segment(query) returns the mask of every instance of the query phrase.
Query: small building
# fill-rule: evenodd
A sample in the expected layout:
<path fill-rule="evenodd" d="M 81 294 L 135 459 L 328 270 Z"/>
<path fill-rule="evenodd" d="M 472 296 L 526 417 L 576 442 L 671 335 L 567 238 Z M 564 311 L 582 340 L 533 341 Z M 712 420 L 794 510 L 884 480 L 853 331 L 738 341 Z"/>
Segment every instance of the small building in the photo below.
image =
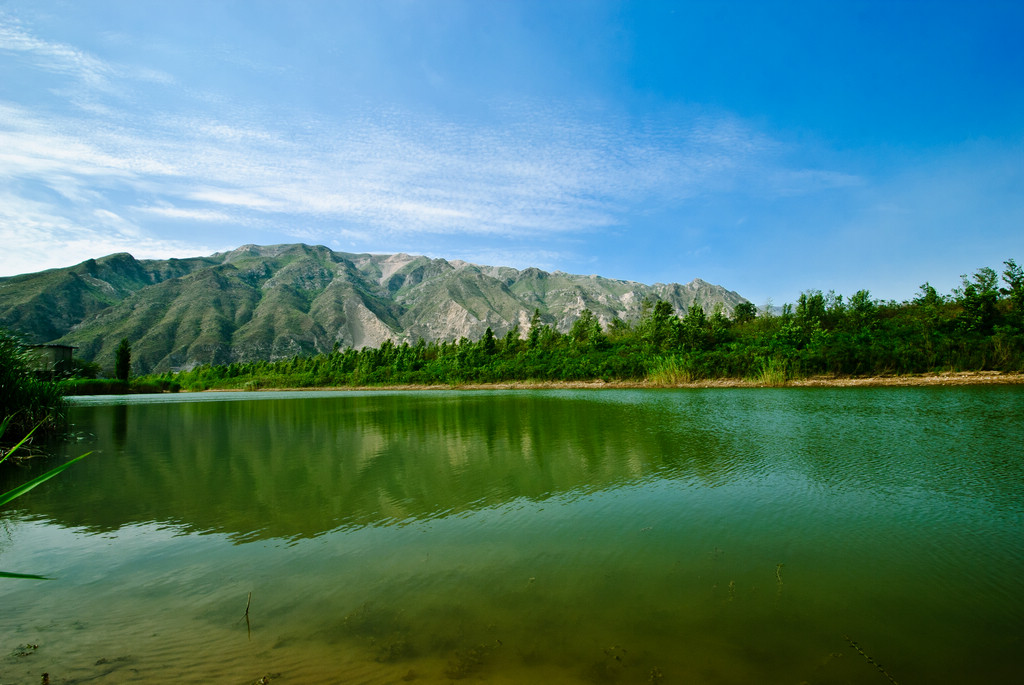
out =
<path fill-rule="evenodd" d="M 78 347 L 58 344 L 36 344 L 27 346 L 32 352 L 38 363 L 37 370 L 56 376 L 62 376 L 71 373 L 73 352 Z"/>

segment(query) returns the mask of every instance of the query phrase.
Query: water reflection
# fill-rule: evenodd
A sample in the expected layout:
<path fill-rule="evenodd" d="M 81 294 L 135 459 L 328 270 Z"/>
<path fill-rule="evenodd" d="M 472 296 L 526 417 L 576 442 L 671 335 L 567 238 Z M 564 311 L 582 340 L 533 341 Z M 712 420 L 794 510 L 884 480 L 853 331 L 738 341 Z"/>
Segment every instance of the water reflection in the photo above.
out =
<path fill-rule="evenodd" d="M 94 439 L 73 445 L 70 450 L 96 450 L 65 480 L 25 501 L 22 506 L 64 525 L 105 532 L 130 523 L 172 522 L 193 531 L 226 532 L 241 540 L 311 537 L 339 527 L 419 520 L 503 504 L 519 498 L 541 500 L 557 495 L 588 493 L 657 474 L 691 478 L 711 484 L 730 476 L 736 465 L 720 468 L 732 438 L 714 429 L 700 413 L 667 418 L 654 406 L 604 402 L 567 402 L 558 397 L 524 393 L 447 396 L 393 394 L 75 407 L 71 421 L 95 429 Z"/>
<path fill-rule="evenodd" d="M 872 499 L 901 496 L 909 487 L 971 502 L 979 497 L 1013 502 L 1019 488 L 1021 465 L 1003 449 L 1024 439 L 1021 423 L 1006 422 L 1006 407 L 961 390 L 956 397 L 957 414 L 951 414 L 947 392 L 771 392 L 466 393 L 350 394 L 194 402 L 124 403 L 75 407 L 71 421 L 95 432 L 90 439 L 64 447 L 69 456 L 93 449 L 94 455 L 46 489 L 35 491 L 19 503 L 23 508 L 67 526 L 107 532 L 132 523 L 172 523 L 191 531 L 224 532 L 239 540 L 313 537 L 335 528 L 421 520 L 504 504 L 519 498 L 538 501 L 557 495 L 572 497 L 654 477 L 709 487 L 797 480 L 826 493 L 848 488 L 869 493 Z M 40 464 L 17 475 L 24 480 L 45 466 Z M 1010 394 L 1011 406 L 1022 406 L 1018 395 Z"/>
<path fill-rule="evenodd" d="M 119 404 L 112 407 L 112 431 L 113 443 L 119 449 L 124 449 L 127 438 L 127 416 L 128 408 L 126 404 Z"/>

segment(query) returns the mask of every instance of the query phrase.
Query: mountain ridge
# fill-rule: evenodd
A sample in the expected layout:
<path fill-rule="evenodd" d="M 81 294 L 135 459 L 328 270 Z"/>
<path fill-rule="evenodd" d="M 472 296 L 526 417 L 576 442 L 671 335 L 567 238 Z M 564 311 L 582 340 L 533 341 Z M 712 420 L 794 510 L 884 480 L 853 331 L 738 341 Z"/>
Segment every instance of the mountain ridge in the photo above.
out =
<path fill-rule="evenodd" d="M 584 309 L 590 309 L 605 327 L 616 319 L 631 321 L 640 318 L 646 301 L 667 300 L 680 315 L 697 301 L 708 311 L 720 303 L 727 314 L 744 299 L 739 294 L 696 278 L 685 284 L 645 283 L 531 268 L 488 266 L 403 253 L 381 254 L 337 252 L 321 245 L 248 245 L 203 257 L 160 260 L 138 260 L 128 253 L 114 253 L 69 267 L 0 278 L 0 326 L 22 335 L 30 342 L 75 345 L 82 360 L 108 363 L 121 337 L 132 341 L 134 371 L 142 373 L 188 369 L 200 364 L 280 359 L 345 347 L 375 347 L 385 341 L 478 339 L 488 327 L 499 337 L 518 326 L 520 336 L 527 334 L 534 311 L 540 311 L 541 321 L 565 333 Z"/>

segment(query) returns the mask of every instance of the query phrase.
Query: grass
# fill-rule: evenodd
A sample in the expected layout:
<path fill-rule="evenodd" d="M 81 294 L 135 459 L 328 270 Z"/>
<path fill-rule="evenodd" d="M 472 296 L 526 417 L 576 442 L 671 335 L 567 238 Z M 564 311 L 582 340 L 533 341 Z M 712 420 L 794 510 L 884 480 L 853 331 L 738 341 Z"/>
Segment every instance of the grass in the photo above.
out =
<path fill-rule="evenodd" d="M 786 361 L 775 357 L 764 359 L 759 369 L 754 375 L 752 380 L 761 385 L 767 387 L 780 387 L 785 386 L 790 379 L 789 366 Z"/>
<path fill-rule="evenodd" d="M 647 375 L 647 381 L 657 385 L 675 385 L 694 382 L 698 378 L 690 367 L 688 358 L 675 355 L 665 357 L 655 358 Z"/>

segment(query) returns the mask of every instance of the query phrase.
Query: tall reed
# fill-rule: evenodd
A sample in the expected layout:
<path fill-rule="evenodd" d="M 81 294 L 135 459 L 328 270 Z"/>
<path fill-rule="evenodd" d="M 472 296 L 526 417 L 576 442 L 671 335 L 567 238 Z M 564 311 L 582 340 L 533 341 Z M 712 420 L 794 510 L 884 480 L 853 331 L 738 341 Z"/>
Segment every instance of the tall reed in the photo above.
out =
<path fill-rule="evenodd" d="M 760 367 L 753 376 L 753 380 L 760 385 L 768 387 L 780 387 L 785 386 L 790 378 L 789 365 L 785 360 L 775 357 L 770 357 L 762 360 Z"/>
<path fill-rule="evenodd" d="M 672 355 L 653 359 L 649 365 L 649 370 L 647 374 L 647 381 L 657 385 L 676 385 L 694 382 L 697 378 L 688 357 L 681 355 Z"/>

